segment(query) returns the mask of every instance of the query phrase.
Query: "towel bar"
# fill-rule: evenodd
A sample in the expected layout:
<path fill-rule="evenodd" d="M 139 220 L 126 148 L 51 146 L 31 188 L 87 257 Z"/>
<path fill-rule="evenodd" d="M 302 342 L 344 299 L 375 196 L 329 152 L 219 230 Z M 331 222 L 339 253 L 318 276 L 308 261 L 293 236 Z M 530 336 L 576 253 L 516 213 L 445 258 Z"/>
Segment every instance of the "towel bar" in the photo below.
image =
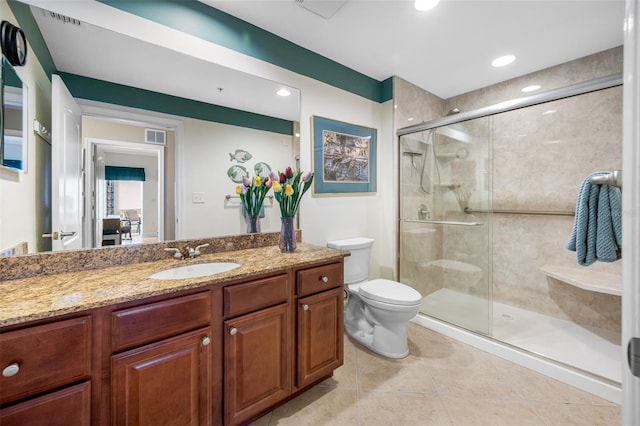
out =
<path fill-rule="evenodd" d="M 240 198 L 240 196 L 238 195 L 225 195 L 225 200 L 229 200 L 233 198 Z M 272 195 L 268 195 L 264 197 L 271 200 L 273 200 L 273 196 Z"/>
<path fill-rule="evenodd" d="M 592 177 L 589 181 L 593 184 L 607 184 L 615 187 L 622 188 L 622 170 L 615 170 L 605 175 L 601 175 Z"/>

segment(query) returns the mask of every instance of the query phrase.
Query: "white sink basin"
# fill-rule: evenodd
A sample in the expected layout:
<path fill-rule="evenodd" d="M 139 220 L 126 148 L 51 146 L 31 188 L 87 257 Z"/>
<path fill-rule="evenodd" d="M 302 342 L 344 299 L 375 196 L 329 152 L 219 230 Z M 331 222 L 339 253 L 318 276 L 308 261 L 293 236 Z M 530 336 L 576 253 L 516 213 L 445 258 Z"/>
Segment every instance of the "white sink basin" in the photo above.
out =
<path fill-rule="evenodd" d="M 166 270 L 150 275 L 152 279 L 166 280 L 183 279 L 201 277 L 225 272 L 236 268 L 240 266 L 240 264 L 231 262 L 213 262 L 209 263 L 206 263 L 187 265 Z"/>

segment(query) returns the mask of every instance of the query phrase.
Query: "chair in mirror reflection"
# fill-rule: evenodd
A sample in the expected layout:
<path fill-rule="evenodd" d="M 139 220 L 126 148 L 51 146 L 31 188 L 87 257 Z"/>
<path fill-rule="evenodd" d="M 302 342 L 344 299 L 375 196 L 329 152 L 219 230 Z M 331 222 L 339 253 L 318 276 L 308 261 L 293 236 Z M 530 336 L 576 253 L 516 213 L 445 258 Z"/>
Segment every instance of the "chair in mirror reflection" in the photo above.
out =
<path fill-rule="evenodd" d="M 113 217 L 109 217 L 102 219 L 102 246 L 115 245 L 121 245 L 121 221 L 119 217 L 115 216 Z"/>
<path fill-rule="evenodd" d="M 140 235 L 141 231 L 142 219 L 137 210 L 133 209 L 129 209 L 125 211 L 125 217 L 124 224 L 129 226 L 129 238 L 131 238 L 131 232 L 130 234 L 131 229 L 135 226 L 135 232 Z"/>

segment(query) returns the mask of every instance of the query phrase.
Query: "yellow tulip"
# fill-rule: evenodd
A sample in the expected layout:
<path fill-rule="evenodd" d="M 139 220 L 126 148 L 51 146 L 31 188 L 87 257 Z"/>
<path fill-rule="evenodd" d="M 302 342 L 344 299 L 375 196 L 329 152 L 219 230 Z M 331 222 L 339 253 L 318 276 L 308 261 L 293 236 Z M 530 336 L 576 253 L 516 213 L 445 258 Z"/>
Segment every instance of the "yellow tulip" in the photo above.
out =
<path fill-rule="evenodd" d="M 277 180 L 274 180 L 272 186 L 272 190 L 273 188 L 274 192 L 281 192 L 282 190 L 282 188 L 280 184 Z"/>
<path fill-rule="evenodd" d="M 256 176 L 254 180 L 254 182 L 255 186 L 259 187 L 261 184 L 261 180 L 260 176 Z"/>
<path fill-rule="evenodd" d="M 293 191 L 293 187 L 289 184 L 286 184 L 285 187 L 285 195 L 289 196 L 293 195 L 294 189 Z"/>
<path fill-rule="evenodd" d="M 241 185 L 237 185 L 235 190 L 237 195 L 241 194 L 242 190 L 240 186 Z"/>

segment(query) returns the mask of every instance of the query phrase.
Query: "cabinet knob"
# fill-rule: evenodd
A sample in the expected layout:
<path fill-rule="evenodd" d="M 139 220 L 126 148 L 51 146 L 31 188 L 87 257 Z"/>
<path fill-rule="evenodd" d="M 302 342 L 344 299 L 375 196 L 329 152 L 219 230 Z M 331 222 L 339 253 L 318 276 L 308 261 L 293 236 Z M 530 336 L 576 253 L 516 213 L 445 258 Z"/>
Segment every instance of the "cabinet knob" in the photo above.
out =
<path fill-rule="evenodd" d="M 5 377 L 10 377 L 16 375 L 19 371 L 19 366 L 17 363 L 13 363 L 4 368 L 2 372 L 2 376 Z"/>
<path fill-rule="evenodd" d="M 322 282 L 327 283 L 329 280 L 330 279 L 326 276 L 322 276 L 321 279 Z"/>
<path fill-rule="evenodd" d="M 233 327 L 231 327 L 229 331 L 229 334 L 233 336 L 234 335 L 236 335 L 238 331 L 237 328 Z"/>
<path fill-rule="evenodd" d="M 307 311 L 309 310 L 309 306 L 307 304 L 303 304 L 302 307 L 303 311 Z"/>
<path fill-rule="evenodd" d="M 208 336 L 204 336 L 206 337 L 203 337 L 201 341 L 203 346 L 206 346 L 210 344 L 210 338 Z"/>

